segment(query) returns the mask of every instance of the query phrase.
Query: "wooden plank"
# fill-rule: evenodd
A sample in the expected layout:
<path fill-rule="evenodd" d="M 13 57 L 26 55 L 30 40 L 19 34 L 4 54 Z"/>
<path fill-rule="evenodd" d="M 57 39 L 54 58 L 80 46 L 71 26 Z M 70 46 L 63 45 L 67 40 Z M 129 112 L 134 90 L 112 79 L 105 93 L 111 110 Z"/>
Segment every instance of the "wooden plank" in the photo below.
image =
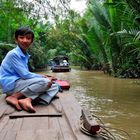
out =
<path fill-rule="evenodd" d="M 9 130 L 6 132 L 6 136 L 5 134 L 4 140 L 16 140 L 16 136 L 17 132 L 12 130 Z"/>
<path fill-rule="evenodd" d="M 46 125 L 48 125 L 48 129 L 47 127 L 48 131 L 49 129 L 53 129 L 54 131 L 54 133 L 59 130 L 59 131 L 65 140 L 75 140 L 75 138 L 70 127 L 69 126 L 65 117 L 65 115 L 62 115 L 62 117 L 52 118 L 48 118 L 48 122 L 46 122 Z M 60 101 L 61 100 L 57 99 L 53 101 L 49 106 L 44 109 L 48 110 L 46 111 L 50 113 L 55 112 L 64 113 L 62 109 L 62 107 L 60 103 Z"/>
<path fill-rule="evenodd" d="M 53 130 L 54 128 L 54 131 L 59 131 L 61 134 L 60 127 L 58 121 L 58 117 L 48 117 L 48 129 L 52 129 Z M 58 111 L 54 109 L 53 106 L 50 105 L 48 108 L 48 111 L 51 112 L 52 112 L 53 108 L 56 113 Z M 62 118 L 62 117 L 61 116 L 61 118 Z"/>
<path fill-rule="evenodd" d="M 62 135 L 61 135 L 59 131 L 55 131 L 50 129 L 51 130 L 43 130 L 37 129 L 39 130 L 35 130 L 33 131 L 31 130 L 19 131 L 17 134 L 16 140 L 64 140 Z"/>
<path fill-rule="evenodd" d="M 21 130 L 26 130 L 28 127 L 28 130 L 35 130 L 40 128 L 40 124 L 42 121 L 40 117 L 33 118 L 29 117 L 31 118 L 23 118 L 23 122 L 21 128 Z M 49 121 L 47 121 L 48 116 L 47 118 L 45 117 L 41 117 L 44 119 L 44 123 Z"/>
<path fill-rule="evenodd" d="M 79 119 L 80 121 L 80 116 L 79 109 L 81 110 L 80 106 L 78 105 L 80 104 L 75 104 L 75 102 L 76 102 L 74 97 L 70 94 L 64 94 L 60 99 L 60 101 L 63 107 L 67 120 L 72 130 L 73 134 L 74 136 L 75 134 L 76 139 L 79 140 L 87 140 L 94 139 L 90 137 L 83 134 L 80 130 L 80 124 Z"/>
<path fill-rule="evenodd" d="M 6 115 L 13 113 L 15 110 L 14 108 L 9 105 L 8 106 L 5 100 L 5 95 L 1 95 L 0 98 L 0 118 Z"/>
<path fill-rule="evenodd" d="M 58 123 L 59 123 L 60 129 L 65 140 L 76 140 L 76 138 L 75 135 L 73 133 L 72 130 L 69 124 L 67 121 L 67 119 L 65 115 L 64 114 L 62 118 L 58 118 Z M 63 119 L 62 119 L 63 118 Z"/>
<path fill-rule="evenodd" d="M 64 113 L 64 111 L 60 102 L 60 100 L 56 100 L 51 103 L 52 107 L 54 107 L 54 109 L 58 112 L 62 112 L 63 114 L 64 115 L 60 118 L 61 117 L 57 118 L 57 120 L 59 124 L 59 128 L 62 133 L 63 136 L 65 140 L 76 140 L 76 138 L 71 129 L 71 127 L 70 127 L 68 122 L 67 121 L 66 117 Z M 63 97 L 63 94 L 59 95 L 61 96 L 62 95 Z"/>
<path fill-rule="evenodd" d="M 54 119 L 59 117 L 33 117 L 33 118 L 31 117 L 29 118 L 24 118 L 23 120 L 23 124 L 21 128 L 22 130 L 26 130 L 27 127 L 30 131 L 31 130 L 42 129 L 43 128 L 47 130 L 49 127 L 48 128 L 49 124 L 49 118 L 53 118 L 53 123 L 58 123 L 58 121 Z M 37 113 L 42 113 L 42 112 L 47 114 L 51 114 L 53 113 L 58 114 L 58 112 L 54 111 L 56 110 L 52 108 L 50 104 L 49 106 L 38 106 L 37 111 Z M 54 129 L 56 129 L 56 126 L 54 126 Z M 57 128 L 58 130 L 60 129 L 58 128 Z"/>
<path fill-rule="evenodd" d="M 100 140 L 104 140 L 100 138 L 102 137 L 97 138 L 91 137 L 84 134 L 80 131 L 80 124 L 81 108 L 80 106 L 74 97 L 74 96 L 67 92 L 63 92 L 59 99 L 53 100 L 53 102 L 47 106 L 43 105 L 39 105 L 35 106 L 37 112 L 34 114 L 29 113 L 25 111 L 18 112 L 14 110 L 11 106 L 7 105 L 5 101 L 2 101 L 0 108 L 1 119 L 0 120 L 0 140 L 37 140 L 47 140 L 45 139 L 52 140 L 95 140 L 93 139 Z M 61 114 L 61 117 L 42 116 L 48 114 Z M 24 116 L 24 118 L 9 119 L 9 116 L 13 116 L 15 115 L 20 116 Z M 31 116 L 33 115 L 37 114 L 36 115 L 38 116 Z"/>
<path fill-rule="evenodd" d="M 17 118 L 13 126 L 12 130 L 17 132 L 20 131 L 23 123 L 23 118 Z"/>
<path fill-rule="evenodd" d="M 4 104 L 2 103 L 6 101 L 5 100 L 6 95 L 5 94 L 1 94 L 0 97 L 0 104 Z"/>
<path fill-rule="evenodd" d="M 3 104 L 1 104 L 0 107 L 0 118 L 3 116 L 8 107 L 9 106 L 7 106 Z"/>
<path fill-rule="evenodd" d="M 9 119 L 8 115 L 7 117 L 1 118 L 0 123 L 0 134 L 1 132 L 7 124 L 9 120 Z"/>
<path fill-rule="evenodd" d="M 64 112 L 62 110 L 62 105 L 60 104 L 60 100 L 58 99 L 56 99 L 52 101 L 50 105 L 54 108 L 52 109 L 55 109 L 56 112 L 60 113 Z"/>
<path fill-rule="evenodd" d="M 1 129 L 0 135 L 0 139 L 2 140 L 6 140 L 5 137 L 6 139 L 7 131 L 13 130 L 12 129 L 15 122 L 15 120 L 10 120 L 12 121 L 9 120 L 8 122 L 2 130 Z"/>
<path fill-rule="evenodd" d="M 63 98 L 60 98 L 60 101 L 63 107 L 65 114 L 67 118 L 68 123 L 69 121 L 69 125 L 70 125 L 73 132 L 77 139 L 78 140 L 92 140 L 90 139 L 95 140 L 103 140 L 103 138 L 99 136 L 100 137 L 94 136 L 96 137 L 92 137 L 84 134 L 80 131 L 80 124 L 81 108 L 80 106 L 72 94 L 66 94 L 61 97 Z"/>

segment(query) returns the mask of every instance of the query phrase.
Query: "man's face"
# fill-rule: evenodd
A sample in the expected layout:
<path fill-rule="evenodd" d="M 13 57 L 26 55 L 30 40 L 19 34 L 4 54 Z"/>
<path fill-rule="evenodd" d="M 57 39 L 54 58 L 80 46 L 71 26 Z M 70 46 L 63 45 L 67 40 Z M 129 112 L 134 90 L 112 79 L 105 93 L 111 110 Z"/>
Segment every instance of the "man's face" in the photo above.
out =
<path fill-rule="evenodd" d="M 27 48 L 28 49 L 32 42 L 33 41 L 32 36 L 31 34 L 26 34 L 28 35 L 18 35 L 17 40 L 16 38 L 16 42 L 23 51 L 26 52 Z"/>

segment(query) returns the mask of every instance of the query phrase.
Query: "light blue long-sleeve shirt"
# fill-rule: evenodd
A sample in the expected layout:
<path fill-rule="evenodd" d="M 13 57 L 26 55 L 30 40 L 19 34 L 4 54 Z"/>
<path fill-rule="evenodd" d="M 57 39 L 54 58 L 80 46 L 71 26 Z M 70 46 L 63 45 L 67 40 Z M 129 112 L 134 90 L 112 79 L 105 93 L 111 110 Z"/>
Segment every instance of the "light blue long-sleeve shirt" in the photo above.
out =
<path fill-rule="evenodd" d="M 28 66 L 29 55 L 28 53 L 24 54 L 18 46 L 12 50 L 8 52 L 6 56 L 2 62 L 0 68 L 0 82 L 3 94 L 4 93 L 6 93 L 12 91 L 14 88 L 16 80 L 21 79 L 19 78 L 24 79 L 28 79 L 38 77 L 42 77 L 41 75 L 33 73 L 29 71 Z"/>

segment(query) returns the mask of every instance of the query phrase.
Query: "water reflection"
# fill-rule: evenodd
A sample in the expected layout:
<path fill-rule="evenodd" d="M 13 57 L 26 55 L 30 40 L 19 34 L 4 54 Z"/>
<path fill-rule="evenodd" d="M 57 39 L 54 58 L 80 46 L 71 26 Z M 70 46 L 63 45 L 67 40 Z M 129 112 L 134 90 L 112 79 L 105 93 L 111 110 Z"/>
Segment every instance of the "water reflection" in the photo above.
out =
<path fill-rule="evenodd" d="M 92 114 L 99 116 L 103 121 L 105 125 L 124 130 L 128 132 L 131 136 L 130 140 L 140 140 L 140 110 L 140 80 L 128 79 L 120 79 L 112 77 L 105 75 L 101 72 L 93 71 L 84 71 L 76 70 L 72 69 L 72 71 L 67 73 L 50 73 L 60 79 L 68 80 L 71 84 L 71 87 L 69 92 L 75 96 L 82 107 L 86 107 L 90 110 Z M 123 135 L 118 135 L 118 137 L 123 137 Z"/>

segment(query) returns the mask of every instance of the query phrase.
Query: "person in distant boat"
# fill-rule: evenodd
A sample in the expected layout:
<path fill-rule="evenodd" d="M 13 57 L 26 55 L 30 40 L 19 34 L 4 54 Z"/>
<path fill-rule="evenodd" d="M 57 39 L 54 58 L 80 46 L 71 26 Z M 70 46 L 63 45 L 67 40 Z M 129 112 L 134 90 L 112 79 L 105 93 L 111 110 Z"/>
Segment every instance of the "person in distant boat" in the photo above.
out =
<path fill-rule="evenodd" d="M 69 62 L 68 64 L 67 60 L 63 60 L 63 66 L 69 66 Z"/>
<path fill-rule="evenodd" d="M 6 98 L 5 98 L 7 103 L 13 106 L 19 111 L 24 110 L 30 112 L 36 112 L 34 105 L 35 102 L 40 102 L 45 104 L 49 104 L 52 101 L 53 97 L 57 95 L 59 91 L 59 87 L 58 84 L 53 83 L 53 79 L 52 77 L 48 77 L 44 75 L 40 75 L 29 71 L 28 67 L 28 63 L 29 57 L 28 50 L 34 39 L 34 34 L 32 30 L 30 28 L 26 27 L 21 27 L 15 31 L 15 40 L 17 44 L 17 47 L 8 52 L 4 59 L 3 60 L 0 67 L 0 83 L 2 90 L 3 93 L 6 94 Z"/>

